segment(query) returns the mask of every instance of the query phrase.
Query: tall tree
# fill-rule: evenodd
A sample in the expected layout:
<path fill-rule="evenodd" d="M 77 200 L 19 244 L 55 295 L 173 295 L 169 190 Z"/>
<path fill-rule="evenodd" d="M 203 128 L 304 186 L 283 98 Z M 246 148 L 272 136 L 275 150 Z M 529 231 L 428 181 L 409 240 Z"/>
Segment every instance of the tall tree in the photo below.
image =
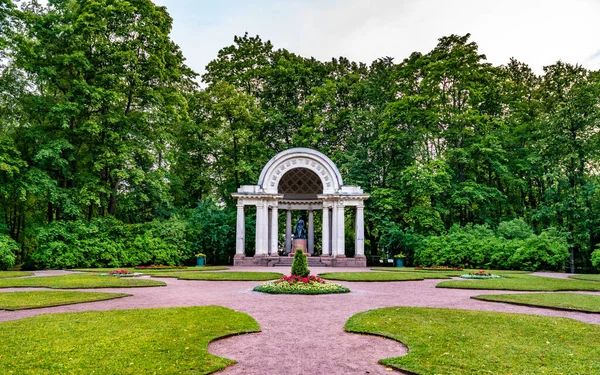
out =
<path fill-rule="evenodd" d="M 32 165 L 42 171 L 57 189 L 46 192 L 48 221 L 110 214 L 133 220 L 146 220 L 156 215 L 159 207 L 169 203 L 168 186 L 164 183 L 165 153 L 173 129 L 185 119 L 186 110 L 183 92 L 192 88 L 193 73 L 185 66 L 181 52 L 169 37 L 172 21 L 164 7 L 157 7 L 149 0 L 103 0 L 79 2 L 54 0 L 45 9 L 31 2 L 19 15 L 27 27 L 27 33 L 17 38 L 16 64 L 31 76 L 33 88 L 24 102 L 24 113 L 28 114 L 27 123 L 34 125 L 30 130 L 39 142 L 31 147 Z M 122 209 L 118 211 L 118 199 L 122 197 Z"/>

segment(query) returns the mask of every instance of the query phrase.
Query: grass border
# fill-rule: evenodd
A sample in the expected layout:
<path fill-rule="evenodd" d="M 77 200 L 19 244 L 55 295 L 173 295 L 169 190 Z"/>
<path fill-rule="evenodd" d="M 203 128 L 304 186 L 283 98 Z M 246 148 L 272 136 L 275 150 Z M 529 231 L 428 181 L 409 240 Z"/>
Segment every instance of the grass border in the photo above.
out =
<path fill-rule="evenodd" d="M 354 282 L 369 282 L 367 283 L 378 282 L 386 283 L 395 282 L 422 281 L 426 279 L 439 280 L 451 280 L 453 277 L 446 275 L 434 275 L 425 273 L 409 272 L 386 272 L 392 274 L 403 274 L 414 275 L 415 278 L 385 280 L 370 279 L 372 280 L 352 280 L 341 278 L 331 278 L 330 275 L 339 274 L 346 274 L 350 273 L 355 274 L 363 274 L 382 275 L 386 273 L 385 271 L 367 271 L 365 272 L 357 271 L 341 272 L 331 271 L 329 272 L 319 273 L 318 276 L 324 279 L 329 280 L 341 281 Z"/>
<path fill-rule="evenodd" d="M 575 308 L 569 308 L 550 306 L 539 305 L 522 302 L 507 301 L 493 300 L 481 298 L 477 297 L 486 296 L 486 295 L 471 296 L 470 299 L 487 302 L 498 303 L 504 303 L 513 305 L 529 307 L 546 309 L 550 310 L 572 312 L 579 312 L 589 314 L 600 314 L 600 312 L 593 311 Z M 545 294 L 543 293 L 512 293 L 515 294 Z M 550 294 L 559 294 L 563 292 L 547 292 Z M 502 294 L 491 294 L 494 296 L 500 295 Z"/>
<path fill-rule="evenodd" d="M 33 310 L 54 307 L 64 306 L 97 302 L 108 301 L 110 300 L 123 298 L 133 296 L 132 294 L 120 293 L 104 292 L 107 294 L 111 294 L 115 295 L 108 298 L 105 298 L 91 301 L 71 302 L 61 303 L 57 303 L 43 306 L 33 307 L 11 308 L 3 308 L 0 305 L 0 311 L 10 311 Z M 61 291 L 41 291 L 39 292 L 52 293 L 60 293 Z M 99 292 L 79 292 L 73 291 L 73 293 L 101 293 Z M 4 294 L 13 293 L 19 293 L 19 290 L 14 292 L 3 292 Z"/>
<path fill-rule="evenodd" d="M 597 359 L 598 347 L 592 344 L 592 350 L 586 347 L 586 340 L 596 343 L 598 326 L 568 318 L 520 313 L 432 307 L 391 306 L 377 308 L 353 314 L 343 327 L 346 332 L 364 335 L 371 335 L 397 341 L 408 349 L 407 354 L 378 359 L 378 363 L 410 374 L 468 374 L 484 372 L 497 373 L 534 373 L 533 368 L 538 350 L 545 355 L 544 344 L 551 345 L 547 356 L 557 357 L 557 362 L 544 362 L 545 369 L 553 373 L 572 373 L 575 368 L 582 373 L 597 373 L 598 366 Z M 560 345 L 568 345 L 578 360 L 572 364 L 570 358 L 566 359 Z M 485 334 L 474 328 L 483 328 L 494 323 L 500 324 Z M 554 329 L 550 329 L 549 335 L 553 340 L 547 338 L 545 329 L 553 326 L 560 321 L 564 322 Z M 497 334 L 499 339 L 506 340 L 507 346 L 501 341 L 493 341 Z M 565 334 L 570 336 L 563 344 L 561 340 Z M 488 371 L 483 371 L 481 360 L 487 360 L 484 366 Z M 586 349 L 580 353 L 575 352 L 575 348 Z M 520 327 L 513 333 L 514 323 Z M 487 343 L 491 343 L 489 349 L 482 347 Z M 534 349 L 523 351 L 524 347 Z M 582 336 L 572 335 L 579 332 Z M 476 349 L 472 353 L 469 348 Z"/>

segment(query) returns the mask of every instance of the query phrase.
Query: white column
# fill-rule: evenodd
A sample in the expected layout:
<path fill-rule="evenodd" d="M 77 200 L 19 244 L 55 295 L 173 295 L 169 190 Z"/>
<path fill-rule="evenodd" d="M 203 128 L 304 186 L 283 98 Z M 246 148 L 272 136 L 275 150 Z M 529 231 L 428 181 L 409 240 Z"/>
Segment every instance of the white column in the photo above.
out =
<path fill-rule="evenodd" d="M 291 237 L 291 210 L 289 207 L 286 212 L 286 232 L 285 247 L 285 251 L 288 255 L 291 251 L 291 244 L 292 246 Z"/>
<path fill-rule="evenodd" d="M 267 237 L 265 234 L 265 230 L 267 229 L 266 216 L 265 211 L 269 210 L 265 202 L 261 200 L 256 206 L 256 249 L 255 256 L 265 256 L 267 253 Z"/>
<path fill-rule="evenodd" d="M 364 257 L 364 205 L 362 200 L 356 208 L 356 212 L 355 235 L 355 257 Z"/>
<path fill-rule="evenodd" d="M 308 242 L 307 240 L 308 253 L 314 255 L 314 211 L 311 209 L 309 209 L 308 214 Z"/>
<path fill-rule="evenodd" d="M 270 256 L 278 256 L 278 208 L 275 204 L 271 209 L 271 229 L 270 252 Z"/>
<path fill-rule="evenodd" d="M 339 217 L 337 207 L 338 202 L 334 201 L 332 205 L 331 216 L 331 233 L 330 231 L 331 239 L 331 256 L 336 258 L 338 249 L 337 232 L 337 224 Z"/>
<path fill-rule="evenodd" d="M 268 201 L 265 201 L 264 205 L 263 214 L 263 224 L 264 222 L 262 235 L 264 240 L 263 241 L 263 253 L 264 255 L 268 255 L 269 249 L 269 234 L 270 230 L 269 223 L 269 214 Z"/>
<path fill-rule="evenodd" d="M 272 219 L 271 212 L 271 208 L 267 208 L 267 249 L 270 254 L 271 244 L 271 217 Z"/>
<path fill-rule="evenodd" d="M 345 231 L 344 224 L 344 204 L 340 201 L 337 208 L 338 213 L 337 228 L 337 257 L 345 257 L 345 236 L 344 229 Z"/>
<path fill-rule="evenodd" d="M 237 211 L 236 234 L 236 256 L 240 257 L 245 255 L 245 219 L 244 206 L 243 202 L 238 202 L 237 207 Z"/>
<path fill-rule="evenodd" d="M 322 212 L 322 256 L 330 256 L 330 235 L 329 230 L 330 232 L 329 217 L 329 207 L 324 205 Z"/>

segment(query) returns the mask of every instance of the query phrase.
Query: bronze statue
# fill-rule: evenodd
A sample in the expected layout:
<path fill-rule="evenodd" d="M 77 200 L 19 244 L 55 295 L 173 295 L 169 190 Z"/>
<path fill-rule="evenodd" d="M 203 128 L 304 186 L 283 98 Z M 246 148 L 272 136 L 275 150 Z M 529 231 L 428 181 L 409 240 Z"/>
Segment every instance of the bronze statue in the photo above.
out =
<path fill-rule="evenodd" d="M 293 235 L 294 235 L 294 239 L 305 239 L 307 238 L 307 234 L 304 221 L 301 217 L 297 222 L 295 228 Z"/>

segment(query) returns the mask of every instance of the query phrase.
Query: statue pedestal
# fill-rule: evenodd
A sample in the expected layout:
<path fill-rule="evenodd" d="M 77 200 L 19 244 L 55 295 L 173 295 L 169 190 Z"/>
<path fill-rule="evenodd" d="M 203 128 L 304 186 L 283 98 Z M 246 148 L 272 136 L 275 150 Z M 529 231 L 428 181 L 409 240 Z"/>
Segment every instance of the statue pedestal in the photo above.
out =
<path fill-rule="evenodd" d="M 292 256 L 296 251 L 299 247 L 306 255 L 307 251 L 307 239 L 294 239 L 292 242 L 292 247 L 291 252 Z"/>

